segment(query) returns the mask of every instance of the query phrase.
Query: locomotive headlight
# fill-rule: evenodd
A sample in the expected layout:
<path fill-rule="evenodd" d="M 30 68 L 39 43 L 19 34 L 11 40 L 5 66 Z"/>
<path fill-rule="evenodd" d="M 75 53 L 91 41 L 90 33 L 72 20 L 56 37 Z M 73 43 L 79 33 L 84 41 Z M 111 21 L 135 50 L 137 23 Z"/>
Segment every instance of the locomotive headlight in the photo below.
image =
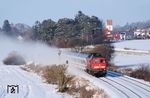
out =
<path fill-rule="evenodd" d="M 100 60 L 95 60 L 95 63 L 98 63 L 99 61 Z"/>
<path fill-rule="evenodd" d="M 94 68 L 102 68 L 102 69 L 107 67 L 103 66 L 94 66 Z"/>
<path fill-rule="evenodd" d="M 100 68 L 100 66 L 94 66 L 94 68 Z"/>
<path fill-rule="evenodd" d="M 105 68 L 105 66 L 101 66 L 101 68 Z"/>

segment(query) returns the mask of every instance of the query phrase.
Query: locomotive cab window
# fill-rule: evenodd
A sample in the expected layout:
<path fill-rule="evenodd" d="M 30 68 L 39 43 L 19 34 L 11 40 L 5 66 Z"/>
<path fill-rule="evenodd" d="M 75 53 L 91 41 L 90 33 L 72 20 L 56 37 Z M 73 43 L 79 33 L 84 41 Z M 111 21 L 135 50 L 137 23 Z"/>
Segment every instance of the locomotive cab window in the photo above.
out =
<path fill-rule="evenodd" d="M 93 57 L 93 55 L 92 54 L 88 54 L 87 59 L 92 59 Z"/>
<path fill-rule="evenodd" d="M 93 57 L 101 57 L 103 56 L 99 53 L 95 53 L 94 52 Z"/>
<path fill-rule="evenodd" d="M 103 56 L 99 53 L 90 53 L 87 58 L 87 59 L 91 59 L 97 57 L 101 57 Z"/>

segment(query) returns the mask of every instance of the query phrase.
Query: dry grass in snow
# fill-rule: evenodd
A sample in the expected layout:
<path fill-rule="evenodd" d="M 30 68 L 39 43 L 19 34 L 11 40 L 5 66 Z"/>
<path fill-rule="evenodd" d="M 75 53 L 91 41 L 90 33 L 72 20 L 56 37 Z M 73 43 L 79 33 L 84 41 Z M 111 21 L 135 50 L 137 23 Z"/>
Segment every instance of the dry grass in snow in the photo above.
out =
<path fill-rule="evenodd" d="M 104 90 L 100 89 L 97 87 L 93 85 L 88 81 L 83 78 L 82 78 L 78 76 L 72 76 L 68 74 L 70 73 L 67 73 L 67 67 L 69 66 L 65 65 L 55 65 L 40 67 L 39 66 L 34 64 L 35 63 L 32 63 L 21 67 L 23 70 L 30 71 L 37 73 L 43 77 L 47 83 L 52 84 L 58 85 L 57 86 L 57 90 L 60 92 L 64 92 L 74 96 L 76 98 L 108 98 L 108 96 L 105 92 Z"/>

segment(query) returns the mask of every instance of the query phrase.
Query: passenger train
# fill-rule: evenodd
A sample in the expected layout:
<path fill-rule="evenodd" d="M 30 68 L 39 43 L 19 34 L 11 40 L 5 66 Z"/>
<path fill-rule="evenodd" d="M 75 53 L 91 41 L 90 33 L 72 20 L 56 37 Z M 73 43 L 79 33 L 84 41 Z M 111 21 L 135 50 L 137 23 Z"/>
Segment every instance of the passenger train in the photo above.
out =
<path fill-rule="evenodd" d="M 68 56 L 66 60 L 66 63 L 73 64 L 77 66 L 85 69 L 88 73 L 98 77 L 103 76 L 105 76 L 107 73 L 107 63 L 106 58 L 102 57 L 100 53 L 85 53 L 87 54 L 83 53 L 74 53 L 70 52 L 72 53 L 68 53 L 67 52 Z"/>

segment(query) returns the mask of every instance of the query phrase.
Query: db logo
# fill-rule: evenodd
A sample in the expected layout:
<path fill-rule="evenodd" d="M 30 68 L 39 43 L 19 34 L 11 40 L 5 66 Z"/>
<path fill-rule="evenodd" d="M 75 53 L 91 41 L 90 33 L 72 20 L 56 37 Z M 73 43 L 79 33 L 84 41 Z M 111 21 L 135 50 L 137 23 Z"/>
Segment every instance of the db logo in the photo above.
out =
<path fill-rule="evenodd" d="M 19 85 L 7 85 L 7 93 L 13 93 L 11 94 L 19 93 Z"/>

